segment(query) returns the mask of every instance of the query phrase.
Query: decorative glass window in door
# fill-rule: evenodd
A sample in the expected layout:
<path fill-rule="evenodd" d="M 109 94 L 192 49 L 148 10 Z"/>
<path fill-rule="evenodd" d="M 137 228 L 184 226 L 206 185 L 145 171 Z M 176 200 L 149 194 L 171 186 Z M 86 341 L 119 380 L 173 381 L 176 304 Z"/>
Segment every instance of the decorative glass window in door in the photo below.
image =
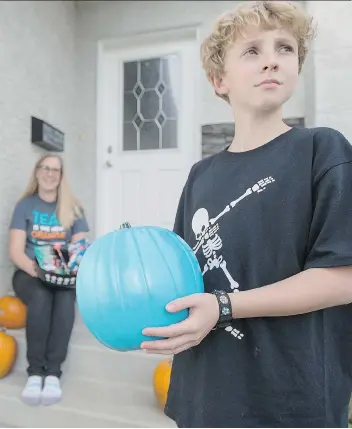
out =
<path fill-rule="evenodd" d="M 169 55 L 158 58 L 154 58 L 124 63 L 124 76 L 123 151 L 158 149 L 168 149 L 177 147 L 178 102 L 177 95 L 180 91 L 180 83 L 179 58 L 175 55 Z"/>

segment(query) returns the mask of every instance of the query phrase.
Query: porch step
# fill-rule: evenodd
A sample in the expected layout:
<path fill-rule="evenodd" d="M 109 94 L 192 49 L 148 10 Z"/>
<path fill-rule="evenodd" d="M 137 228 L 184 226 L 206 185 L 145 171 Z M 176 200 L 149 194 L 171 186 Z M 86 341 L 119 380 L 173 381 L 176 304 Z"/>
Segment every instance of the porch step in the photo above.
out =
<path fill-rule="evenodd" d="M 0 398 L 1 422 L 8 427 L 104 427 L 147 427 L 175 427 L 174 422 L 167 418 L 156 402 L 152 389 L 134 384 L 112 383 L 67 375 L 62 378 L 63 397 L 60 403 L 49 407 L 30 407 L 21 402 L 20 395 L 26 380 L 25 372 L 14 372 L 0 382 Z"/>
<path fill-rule="evenodd" d="M 148 355 L 141 351 L 125 352 L 119 352 L 108 349 L 97 341 L 83 324 L 76 323 L 71 338 L 68 355 L 63 367 L 62 385 L 63 391 L 63 398 L 60 403 L 49 407 L 29 407 L 21 402 L 20 395 L 26 380 L 26 346 L 24 330 L 9 330 L 8 333 L 16 338 L 18 345 L 18 354 L 14 370 L 9 376 L 0 381 L 0 423 L 7 427 L 165 427 L 176 427 L 173 421 L 166 417 L 156 401 L 153 390 L 153 373 L 156 366 L 166 356 Z"/>
<path fill-rule="evenodd" d="M 161 360 L 167 357 L 160 355 L 153 355 L 147 354 L 142 351 L 120 352 L 109 349 L 96 340 L 84 325 L 80 324 L 76 324 L 73 330 L 67 358 L 63 365 L 63 370 L 64 374 L 68 374 L 83 378 L 87 378 L 107 382 L 126 383 L 130 385 L 144 386 L 148 388 L 152 387 L 152 380 L 154 369 Z M 14 369 L 17 371 L 24 371 L 27 366 L 26 355 L 25 330 L 9 330 L 8 333 L 16 338 L 19 347 L 17 360 Z"/>

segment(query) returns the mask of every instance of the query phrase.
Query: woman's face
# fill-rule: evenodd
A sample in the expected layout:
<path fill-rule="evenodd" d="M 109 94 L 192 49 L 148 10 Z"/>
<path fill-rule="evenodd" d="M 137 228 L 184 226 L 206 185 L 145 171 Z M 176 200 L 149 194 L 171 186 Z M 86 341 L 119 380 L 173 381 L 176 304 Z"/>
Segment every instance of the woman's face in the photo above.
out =
<path fill-rule="evenodd" d="M 61 179 L 61 173 L 62 169 L 61 162 L 58 158 L 49 156 L 44 159 L 40 164 L 37 169 L 36 175 L 38 183 L 39 190 L 49 192 L 56 191 L 60 183 Z"/>

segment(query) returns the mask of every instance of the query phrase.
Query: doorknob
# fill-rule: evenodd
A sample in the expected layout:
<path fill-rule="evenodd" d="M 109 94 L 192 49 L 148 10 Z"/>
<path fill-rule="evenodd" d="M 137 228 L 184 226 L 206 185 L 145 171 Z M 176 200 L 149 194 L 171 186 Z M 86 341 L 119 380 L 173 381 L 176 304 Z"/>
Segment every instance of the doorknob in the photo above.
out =
<path fill-rule="evenodd" d="M 114 166 L 113 165 L 110 160 L 107 160 L 105 164 L 106 166 L 106 167 L 110 168 Z"/>

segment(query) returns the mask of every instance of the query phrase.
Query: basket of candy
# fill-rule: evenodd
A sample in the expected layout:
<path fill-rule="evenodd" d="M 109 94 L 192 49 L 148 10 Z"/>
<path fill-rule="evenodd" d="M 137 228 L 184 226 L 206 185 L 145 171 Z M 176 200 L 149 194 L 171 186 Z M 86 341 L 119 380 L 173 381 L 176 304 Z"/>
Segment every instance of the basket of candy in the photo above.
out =
<path fill-rule="evenodd" d="M 38 277 L 48 286 L 57 289 L 71 290 L 76 288 L 76 277 L 80 262 L 89 245 L 88 240 L 84 239 L 73 243 L 69 243 L 67 247 L 60 244 L 46 245 L 36 246 L 34 250 L 36 258 Z"/>

